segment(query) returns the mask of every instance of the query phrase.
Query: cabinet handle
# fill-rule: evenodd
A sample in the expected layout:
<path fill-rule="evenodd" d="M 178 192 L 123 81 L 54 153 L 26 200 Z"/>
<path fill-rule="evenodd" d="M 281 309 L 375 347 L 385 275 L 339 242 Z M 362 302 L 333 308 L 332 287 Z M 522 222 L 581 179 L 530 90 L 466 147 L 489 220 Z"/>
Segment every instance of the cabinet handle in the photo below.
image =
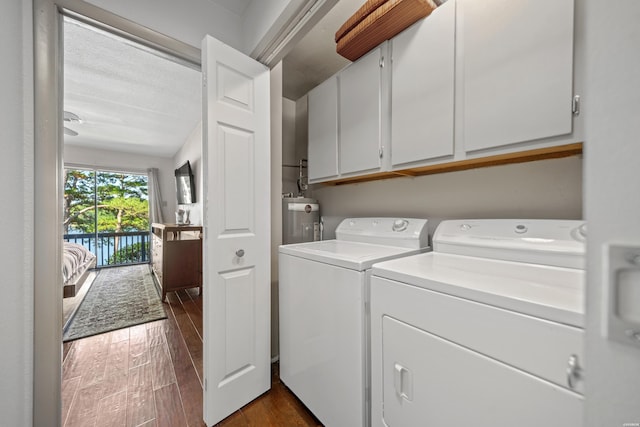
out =
<path fill-rule="evenodd" d="M 240 249 L 235 252 L 235 255 L 240 258 L 244 256 L 245 252 L 243 249 Z"/>
<path fill-rule="evenodd" d="M 570 389 L 575 389 L 575 381 L 579 380 L 583 378 L 583 369 L 579 366 L 578 357 L 575 355 L 571 355 L 568 360 L 566 372 L 567 376 L 567 383 Z"/>
<path fill-rule="evenodd" d="M 575 95 L 572 101 L 572 112 L 574 116 L 579 116 L 580 114 L 580 97 L 579 95 Z"/>
<path fill-rule="evenodd" d="M 380 59 L 379 64 L 380 68 L 384 68 L 385 63 L 384 61 L 384 57 L 383 55 Z"/>

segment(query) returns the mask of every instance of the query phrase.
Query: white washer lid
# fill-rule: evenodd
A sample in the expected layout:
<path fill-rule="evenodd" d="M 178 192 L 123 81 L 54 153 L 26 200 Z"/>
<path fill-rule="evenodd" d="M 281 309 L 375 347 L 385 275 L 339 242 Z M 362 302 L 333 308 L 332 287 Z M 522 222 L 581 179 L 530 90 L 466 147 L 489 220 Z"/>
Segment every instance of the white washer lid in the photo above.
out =
<path fill-rule="evenodd" d="M 439 224 L 433 237 L 434 252 L 447 253 L 556 266 L 585 269 L 585 257 L 586 225 L 584 221 L 568 220 L 544 220 L 506 219 L 482 220 L 453 220 L 443 221 Z"/>
<path fill-rule="evenodd" d="M 363 271 L 370 268 L 374 263 L 392 259 L 403 256 L 417 254 L 426 250 L 426 248 L 419 249 L 415 249 L 356 242 L 336 240 L 328 240 L 286 245 L 279 246 L 279 254 L 285 254 L 333 265 L 358 271 Z"/>
<path fill-rule="evenodd" d="M 372 275 L 502 308 L 573 326 L 584 327 L 584 314 L 585 274 L 583 270 L 449 254 L 432 252 L 379 263 L 373 266 Z"/>

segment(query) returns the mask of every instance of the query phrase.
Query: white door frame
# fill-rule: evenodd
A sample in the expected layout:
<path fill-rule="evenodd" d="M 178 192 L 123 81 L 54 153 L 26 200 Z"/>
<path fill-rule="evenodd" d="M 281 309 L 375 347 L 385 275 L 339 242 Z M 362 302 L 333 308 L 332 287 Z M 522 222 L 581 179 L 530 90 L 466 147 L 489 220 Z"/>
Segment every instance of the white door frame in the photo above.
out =
<path fill-rule="evenodd" d="M 61 425 L 62 305 L 62 276 L 60 267 L 62 255 L 62 216 L 61 212 L 63 189 L 61 179 L 63 166 L 61 113 L 63 108 L 62 75 L 60 71 L 62 66 L 61 17 L 65 14 L 84 21 L 163 52 L 196 68 L 200 69 L 200 49 L 191 46 L 156 32 L 80 0 L 34 0 L 34 59 L 35 137 L 34 156 L 35 160 L 34 191 L 34 272 L 33 425 Z"/>

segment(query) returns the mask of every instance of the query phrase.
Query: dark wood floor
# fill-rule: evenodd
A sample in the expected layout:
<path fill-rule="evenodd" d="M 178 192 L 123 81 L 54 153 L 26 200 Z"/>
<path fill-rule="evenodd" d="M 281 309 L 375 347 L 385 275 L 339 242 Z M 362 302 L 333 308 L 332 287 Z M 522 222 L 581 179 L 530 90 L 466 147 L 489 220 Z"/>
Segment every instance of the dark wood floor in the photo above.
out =
<path fill-rule="evenodd" d="M 159 427 L 206 426 L 202 419 L 202 301 L 196 289 L 167 294 L 167 319 L 136 326 L 66 343 L 63 348 L 62 399 L 62 412 L 63 426 L 154 426 Z M 279 380 L 277 364 L 273 368 L 272 389 L 218 424 L 225 427 L 272 426 L 322 426 L 317 420 Z"/>

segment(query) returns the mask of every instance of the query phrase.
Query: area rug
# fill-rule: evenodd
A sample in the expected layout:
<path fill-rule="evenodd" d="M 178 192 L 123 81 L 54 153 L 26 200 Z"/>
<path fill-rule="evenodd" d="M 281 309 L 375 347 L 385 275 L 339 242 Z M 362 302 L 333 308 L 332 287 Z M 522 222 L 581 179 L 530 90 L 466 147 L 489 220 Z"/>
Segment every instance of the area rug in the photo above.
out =
<path fill-rule="evenodd" d="M 72 318 L 63 334 L 63 341 L 65 342 L 152 321 L 167 318 L 166 314 L 148 264 L 130 266 L 106 268 L 100 270 L 94 282 Z"/>

